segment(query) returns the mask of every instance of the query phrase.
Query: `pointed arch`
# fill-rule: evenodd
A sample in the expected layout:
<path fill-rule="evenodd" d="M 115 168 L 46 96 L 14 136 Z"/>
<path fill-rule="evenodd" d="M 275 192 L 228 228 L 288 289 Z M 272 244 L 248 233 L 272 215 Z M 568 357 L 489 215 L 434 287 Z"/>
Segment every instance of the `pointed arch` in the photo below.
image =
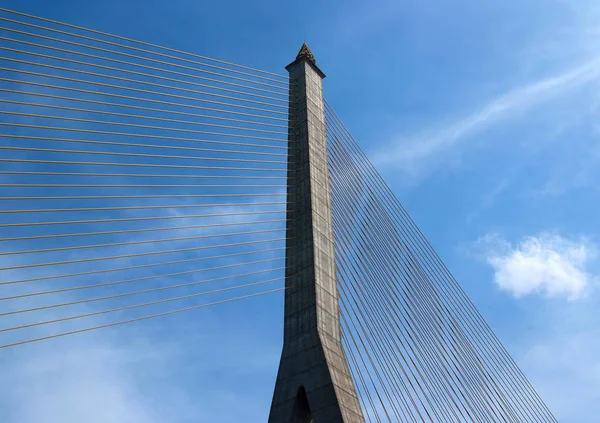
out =
<path fill-rule="evenodd" d="M 302 385 L 297 392 L 296 399 L 293 412 L 292 423 L 314 423 L 314 422 L 305 389 Z"/>

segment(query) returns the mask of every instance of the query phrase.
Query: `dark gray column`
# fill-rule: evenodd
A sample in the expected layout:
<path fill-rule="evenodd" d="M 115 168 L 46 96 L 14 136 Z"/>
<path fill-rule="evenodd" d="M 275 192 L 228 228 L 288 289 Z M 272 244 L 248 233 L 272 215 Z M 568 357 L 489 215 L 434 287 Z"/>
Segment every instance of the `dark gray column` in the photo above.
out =
<path fill-rule="evenodd" d="M 295 61 L 286 67 L 290 74 L 290 126 L 289 133 L 290 147 L 288 173 L 291 179 L 288 183 L 288 231 L 287 270 L 284 325 L 284 345 L 269 419 L 269 423 L 365 423 L 342 346 L 334 258 L 333 234 L 322 84 L 322 80 L 325 76 L 317 66 L 310 50 L 304 43 Z"/>

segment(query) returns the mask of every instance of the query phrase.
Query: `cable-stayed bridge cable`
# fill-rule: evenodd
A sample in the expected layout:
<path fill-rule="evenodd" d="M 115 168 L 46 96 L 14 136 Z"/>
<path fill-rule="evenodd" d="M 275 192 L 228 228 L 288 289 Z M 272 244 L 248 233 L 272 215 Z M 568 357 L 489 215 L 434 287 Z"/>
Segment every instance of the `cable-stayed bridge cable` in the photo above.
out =
<path fill-rule="evenodd" d="M 41 34 L 37 34 L 5 27 L 1 29 L 11 32 L 48 40 L 61 42 L 66 44 L 79 46 L 91 49 L 143 60 L 155 63 L 166 64 L 170 66 L 191 70 L 203 74 L 212 75 L 245 82 L 249 82 L 256 85 L 270 87 L 282 90 L 288 90 L 287 85 L 279 85 L 264 82 L 247 78 L 238 77 L 236 76 L 218 72 L 209 71 L 205 69 L 197 68 L 183 65 L 173 62 L 168 62 L 149 57 L 130 54 L 122 51 L 107 49 L 95 45 L 79 43 L 54 37 L 45 36 Z M 4 17 L 0 17 L 0 21 L 15 23 L 25 26 L 76 37 L 80 39 L 90 39 L 87 37 L 83 36 L 33 24 L 14 20 Z M 218 79 L 212 79 L 196 75 L 196 77 L 215 82 L 239 86 L 241 85 Z M 258 90 L 269 92 L 272 91 L 263 90 L 256 87 L 251 87 Z M 285 82 L 276 81 L 282 84 Z"/>
<path fill-rule="evenodd" d="M 286 80 L 290 77 L 238 64 L 174 49 L 121 36 L 116 35 L 71 24 L 45 18 L 25 13 L 4 8 L 0 8 L 0 11 L 46 22 L 62 26 L 64 26 L 108 37 L 164 50 L 222 64 L 249 70 L 274 76 Z M 92 41 L 109 44 L 134 50 L 160 55 L 164 55 L 164 53 L 148 50 L 128 45 L 120 44 L 102 39 L 90 37 L 85 37 L 79 34 L 69 34 Z M 226 68 L 200 62 L 193 62 L 200 65 L 228 71 L 233 73 L 244 74 L 257 78 L 270 79 L 266 77 L 240 71 L 234 69 Z M 185 60 L 176 56 L 172 56 L 173 59 Z M 273 80 L 278 82 L 280 80 Z"/>
<path fill-rule="evenodd" d="M 33 16 L 0 8 L 0 39 L 2 83 L 0 150 L 5 152 L 0 160 L 0 201 L 5 205 L 0 212 L 0 287 L 1 348 L 70 335 L 263 295 L 281 289 L 252 293 L 265 284 L 284 280 L 291 267 L 282 264 L 287 246 L 285 208 L 292 210 L 284 190 L 292 177 L 287 174 L 288 154 L 295 140 L 289 140 L 289 78 L 228 62 L 187 53 L 40 18 L 48 24 L 38 25 Z M 191 302 L 197 297 L 210 294 L 222 301 L 171 310 L 171 301 Z M 58 334 L 20 339 L 14 335 L 56 325 Z M 119 313 L 118 322 L 92 326 L 87 319 Z M 221 282 L 222 286 L 202 293 L 194 292 L 198 285 Z M 159 312 L 140 317 L 136 311 L 151 307 Z M 235 289 L 252 294 L 226 299 Z M 181 295 L 168 297 L 177 288 Z"/>
<path fill-rule="evenodd" d="M 198 90 L 151 82 L 101 73 L 86 71 L 76 68 L 69 68 L 38 62 L 10 58 L 2 55 L 0 59 L 16 63 L 47 68 L 56 71 L 65 71 L 89 76 L 115 80 L 123 82 L 167 89 L 177 91 L 196 94 L 239 102 L 252 104 L 254 106 L 244 106 L 237 104 L 219 102 L 197 97 L 190 97 L 194 99 L 215 104 L 223 104 L 241 108 L 246 108 L 250 109 L 259 106 L 268 106 L 277 109 L 285 109 L 288 107 L 279 104 L 275 104 L 264 101 L 244 98 Z M 0 46 L 0 49 L 8 52 L 26 54 L 38 57 L 94 67 L 114 71 L 120 69 L 102 65 L 37 53 L 31 51 L 16 49 Z M 146 77 L 171 80 L 173 79 L 133 71 L 129 70 L 128 73 Z M 248 95 L 242 92 L 222 88 L 220 89 L 237 94 Z M 74 81 L 77 79 L 53 76 L 54 78 Z M 264 109 L 263 111 L 282 114 L 284 112 L 277 112 L 276 110 Z M 128 89 L 133 91 L 142 92 L 147 91 L 129 87 Z M 79 82 L 84 82 L 92 84 L 90 80 L 79 80 Z M 259 96 L 265 100 L 274 100 L 271 98 L 267 98 Z M 187 84 L 194 85 L 199 85 L 188 82 Z M 6 69 L 15 72 L 15 69 Z M 97 82 L 92 85 L 100 85 Z M 19 72 L 24 73 L 24 71 L 18 70 Z"/>
<path fill-rule="evenodd" d="M 180 309 L 149 315 L 132 319 L 105 324 L 67 332 L 60 333 L 43 337 L 35 338 L 8 344 L 0 345 L 0 349 L 2 349 L 35 342 L 52 339 L 75 334 L 87 332 L 104 328 L 112 327 L 140 321 L 169 315 L 179 313 L 196 309 L 208 307 L 258 296 L 283 291 L 290 288 L 280 288 L 261 292 L 209 303 L 197 305 Z"/>
<path fill-rule="evenodd" d="M 353 202 L 361 204 L 362 211 L 355 209 L 354 218 L 367 229 L 367 243 L 360 254 L 366 255 L 368 262 L 361 261 L 360 274 L 371 267 L 386 278 L 393 277 L 393 273 L 386 273 L 395 269 L 405 274 L 404 291 L 420 306 L 414 310 L 413 324 L 422 325 L 427 330 L 438 328 L 439 332 L 425 337 L 426 345 L 433 346 L 430 340 L 451 341 L 452 347 L 445 356 L 458 372 L 452 383 L 445 385 L 456 390 L 461 384 L 465 395 L 461 404 L 469 408 L 464 409 L 456 403 L 455 410 L 476 413 L 473 417 L 463 416 L 461 421 L 472 421 L 475 415 L 478 421 L 534 421 L 538 422 L 556 421 L 527 382 L 519 381 L 519 371 L 510 358 L 502 363 L 496 361 L 504 355 L 497 351 L 488 356 L 490 351 L 499 349 L 496 341 L 488 344 L 489 338 L 484 340 L 478 330 L 471 332 L 472 322 L 484 323 L 479 314 L 465 315 L 473 305 L 469 301 L 463 306 L 459 306 L 457 300 L 464 295 L 453 279 L 443 282 L 449 275 L 446 268 L 442 266 L 432 267 L 431 258 L 435 256 L 430 247 L 375 171 L 346 130 L 340 130 L 337 118 L 332 114 L 330 106 L 326 104 L 330 145 L 330 169 L 333 187 L 334 219 L 336 207 L 347 210 Z M 355 245 L 344 253 L 348 257 L 361 258 Z M 375 274 L 367 273 L 364 278 L 365 283 L 379 280 Z M 334 227 L 343 228 L 352 227 L 346 216 L 344 223 L 337 222 Z M 458 289 L 459 298 L 449 288 Z M 340 197 L 343 192 L 350 193 L 347 198 Z M 397 305 L 398 310 L 411 310 Z M 393 256 L 401 252 L 402 259 Z M 356 236 L 349 232 L 347 238 Z M 428 319 L 418 323 L 423 316 Z M 426 360 L 424 369 L 429 366 Z M 455 414 L 453 421 L 460 416 Z"/>
<path fill-rule="evenodd" d="M 253 104 L 252 106 L 243 104 L 212 100 L 201 97 L 196 97 L 132 87 L 99 82 L 95 80 L 88 80 L 62 76 L 56 74 L 48 74 L 12 68 L 0 67 L 0 70 L 27 75 L 91 85 L 102 87 L 147 94 L 155 95 L 183 100 L 190 100 L 202 103 L 207 103 L 247 110 L 259 111 L 264 113 L 276 115 L 286 116 L 287 112 L 277 110 L 267 109 L 261 106 L 270 105 L 266 102 L 248 101 L 245 102 Z M 27 61 L 4 56 L 0 56 L 0 60 L 4 60 L 23 65 L 41 66 L 56 71 L 69 71 L 69 68 Z M 107 77 L 107 75 L 80 70 L 76 73 L 102 78 Z M 134 80 L 116 77 L 111 78 L 125 82 L 138 82 Z M 164 88 L 171 88 L 162 84 L 147 83 L 146 85 L 156 86 Z M 219 96 L 219 97 L 237 101 L 240 99 L 232 96 Z M 196 90 L 179 90 L 181 91 L 204 94 Z M 178 90 L 174 86 L 173 89 Z M 278 108 L 283 109 L 283 107 Z"/>
<path fill-rule="evenodd" d="M 128 100 L 180 107 L 213 112 L 217 112 L 225 115 L 230 114 L 249 117 L 252 117 L 269 121 L 278 121 L 287 122 L 287 118 L 265 115 L 260 115 L 232 110 L 226 109 L 218 109 L 186 103 L 180 103 L 154 99 L 150 98 L 137 97 L 109 92 L 102 92 L 72 87 L 37 82 L 29 80 L 20 80 L 1 77 L 0 81 L 4 81 L 21 85 L 29 85 L 44 88 L 48 88 L 86 94 L 96 95 L 106 97 L 111 97 Z M 169 110 L 154 109 L 153 111 L 159 111 L 165 113 L 183 114 L 190 116 L 204 117 L 214 119 L 232 120 L 228 118 L 210 115 L 208 116 L 200 116 L 192 114 Z M 131 108 L 152 111 L 152 109 L 141 106 L 132 106 L 119 103 L 111 103 L 94 101 L 95 104 L 100 104 Z M 47 78 L 52 78 L 52 75 L 21 71 L 21 73 L 34 76 L 41 76 Z M 35 95 L 44 96 L 49 98 L 62 97 L 41 93 L 35 93 Z M 67 81 L 73 81 L 72 79 L 55 76 L 55 78 Z M 71 101 L 81 101 L 86 102 L 86 99 L 81 99 L 67 98 Z M 0 70 L 10 71 L 14 71 L 14 69 L 0 67 Z M 246 123 L 256 123 L 264 125 L 269 125 L 263 122 L 243 122 Z M 126 87 L 114 86 L 107 85 L 111 88 L 119 88 L 126 89 Z M 164 93 L 145 92 L 148 94 L 159 94 L 164 95 Z M 28 92 L 16 92 L 26 95 L 32 95 Z M 92 85 L 106 85 L 91 82 Z M 89 81 L 74 81 L 85 83 Z M 15 91 L 19 90 L 10 90 L 10 92 Z"/>
<path fill-rule="evenodd" d="M 165 262 L 154 262 L 140 265 L 103 269 L 83 272 L 64 274 L 53 275 L 40 278 L 32 278 L 2 282 L 0 285 L 8 285 L 22 283 L 38 282 L 40 281 L 54 279 L 61 279 L 71 277 L 95 275 L 98 274 L 151 267 L 193 262 L 193 261 L 197 261 L 212 260 L 237 256 L 256 254 L 286 250 L 283 247 L 281 248 L 267 249 L 247 251 L 230 254 L 225 254 L 216 256 L 202 257 L 197 257 L 185 259 L 173 260 Z M 250 275 L 255 273 L 249 273 L 242 276 Z M 266 271 L 272 271 L 270 269 Z M 258 272 L 259 273 L 265 270 Z"/>
<path fill-rule="evenodd" d="M 191 215 L 163 216 L 138 217 L 124 218 L 102 219 L 73 220 L 47 221 L 30 222 L 18 223 L 0 224 L 0 227 L 40 226 L 55 225 L 70 225 L 92 223 L 109 223 L 135 221 L 143 221 L 173 219 L 209 218 L 218 217 L 231 217 L 255 215 L 284 214 L 285 210 L 278 210 L 270 211 L 252 212 L 226 213 L 210 214 L 195 214 Z"/>
<path fill-rule="evenodd" d="M 218 124 L 195 121 L 189 121 L 144 115 L 140 115 L 123 113 L 112 112 L 103 110 L 85 109 L 80 108 L 63 106 L 40 103 L 35 103 L 2 99 L 0 99 L 0 103 L 4 103 L 43 108 L 48 108 L 86 113 L 94 113 L 98 114 L 139 119 L 154 120 L 164 122 L 172 122 L 182 124 L 207 126 L 245 131 L 258 132 L 273 134 L 282 134 L 287 135 L 288 132 L 261 129 Z M 29 115 L 34 117 L 55 118 L 65 120 L 69 120 L 62 117 L 56 117 L 44 115 Z M 153 128 L 158 129 L 177 131 L 181 131 L 181 129 L 175 128 Z M 115 124 L 114 122 L 110 122 L 100 121 L 105 124 Z M 125 125 L 121 123 L 119 125 Z M 5 91 L 1 89 L 0 91 Z"/>
<path fill-rule="evenodd" d="M 61 318 L 52 320 L 17 326 L 6 328 L 0 328 L 0 333 L 18 330 L 45 325 L 57 323 L 111 313 L 137 308 L 143 307 L 191 298 L 206 295 L 259 285 L 269 283 L 278 282 L 282 280 L 281 278 L 258 282 L 237 286 L 217 289 L 215 290 L 181 296 L 173 297 L 145 303 L 131 305 L 113 309 L 103 310 L 95 312 Z"/>
<path fill-rule="evenodd" d="M 44 93 L 0 88 L 0 91 L 13 94 L 17 94 L 25 96 L 38 97 L 62 100 L 107 106 L 140 110 L 180 115 L 206 119 L 221 120 L 240 123 L 267 126 L 279 128 L 288 128 L 287 125 L 276 124 L 249 120 L 231 118 L 220 116 L 200 114 L 171 110 L 153 108 L 144 106 L 110 102 L 80 98 L 55 95 Z M 58 108 L 59 106 L 47 104 L 39 103 L 34 105 L 41 107 Z M 28 103 L 9 100 L 3 100 L 0 102 L 26 105 Z M 191 121 L 184 121 L 152 117 L 152 119 L 167 121 L 186 122 L 193 122 Z M 67 89 L 67 87 L 62 87 L 40 84 L 38 86 L 50 88 Z M 218 109 L 206 109 L 210 111 L 230 113 L 229 111 Z M 87 93 L 101 95 L 104 93 L 82 90 Z M 94 113 L 107 113 L 109 112 L 94 109 Z M 143 116 L 137 115 L 130 115 L 140 119 Z M 0 79 L 9 82 L 17 82 L 13 80 Z M 140 98 L 128 98 L 134 100 L 145 100 Z M 80 110 L 82 109 L 68 108 L 63 109 L 72 110 Z M 198 121 L 194 123 L 200 124 Z M 249 128 L 244 129 L 251 130 Z"/>
<path fill-rule="evenodd" d="M 520 399 L 518 396 L 516 399 L 517 403 L 518 401 L 519 403 Z M 529 412 L 530 411 L 526 408 L 525 407 L 525 412 Z M 459 308 L 459 312 L 462 312 L 462 309 Z M 526 397 L 528 396 L 526 395 L 525 395 Z M 545 407 L 545 405 L 542 406 Z M 361 156 L 356 156 L 359 157 Z M 536 420 L 537 422 L 537 419 Z"/>
<path fill-rule="evenodd" d="M 85 263 L 97 261 L 111 260 L 154 255 L 157 255 L 169 253 L 177 253 L 191 251 L 196 251 L 210 249 L 214 249 L 261 243 L 271 243 L 286 240 L 286 238 L 279 238 L 277 239 L 272 239 L 234 243 L 196 247 L 191 247 L 179 249 L 161 250 L 157 250 L 149 252 L 126 254 L 78 259 L 50 262 L 22 265 L 12 266 L 0 268 L 1 271 L 41 267 L 79 263 Z M 49 277 L 44 278 L 37 278 L 34 280 L 49 279 Z M 34 279 L 28 279 L 26 280 L 17 281 L 17 282 L 33 280 Z"/>
<path fill-rule="evenodd" d="M 224 80 L 219 80 L 191 74 L 175 71 L 171 69 L 161 68 L 116 59 L 52 46 L 6 37 L 0 36 L 0 40 L 23 44 L 30 46 L 43 48 L 70 54 L 75 54 L 86 57 L 103 60 L 125 65 L 141 67 L 147 69 L 199 79 L 219 84 L 234 86 L 254 91 L 274 94 L 281 97 L 272 97 L 256 94 L 249 92 L 229 89 L 215 85 L 211 85 L 165 77 L 158 75 L 151 75 L 139 72 L 106 66 L 101 66 L 103 68 L 113 70 L 144 76 L 150 76 L 161 79 L 224 91 L 278 101 L 286 101 L 287 93 L 274 91 L 231 82 Z M 25 32 L 4 27 L 0 27 L 0 31 L 6 31 L 43 38 L 49 38 L 54 41 L 59 41 L 65 43 L 71 43 L 69 41 L 52 38 Z M 99 65 L 91 64 L 88 62 L 74 61 L 68 60 L 68 62 L 100 67 Z M 57 60 L 66 60 L 66 59 L 54 56 L 44 55 L 40 57 L 51 58 Z M 135 58 L 141 58 L 144 60 L 152 60 L 137 56 L 131 56 Z M 83 46 L 82 44 L 76 43 L 72 44 Z M 37 55 L 37 54 L 29 52 L 27 54 Z M 16 52 L 23 53 L 22 49 Z M 249 80 L 245 81 L 254 82 Z"/>

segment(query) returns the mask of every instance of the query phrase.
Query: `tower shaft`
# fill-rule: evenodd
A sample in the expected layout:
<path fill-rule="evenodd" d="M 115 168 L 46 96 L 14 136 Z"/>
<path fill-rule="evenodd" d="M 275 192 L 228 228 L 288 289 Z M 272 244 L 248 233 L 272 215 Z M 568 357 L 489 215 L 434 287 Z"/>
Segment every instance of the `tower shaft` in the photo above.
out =
<path fill-rule="evenodd" d="M 288 210 L 286 287 L 284 321 L 284 345 L 269 419 L 269 423 L 365 423 L 341 342 L 333 233 L 322 81 L 325 76 L 316 65 L 308 47 L 304 44 L 297 59 L 286 68 L 290 75 L 290 107 L 288 181 Z"/>

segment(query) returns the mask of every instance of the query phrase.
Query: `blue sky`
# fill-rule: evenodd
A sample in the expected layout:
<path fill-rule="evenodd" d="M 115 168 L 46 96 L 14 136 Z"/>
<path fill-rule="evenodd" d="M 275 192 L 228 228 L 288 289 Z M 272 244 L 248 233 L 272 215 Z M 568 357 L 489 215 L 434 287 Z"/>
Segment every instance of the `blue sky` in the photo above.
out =
<path fill-rule="evenodd" d="M 600 271 L 599 167 L 600 5 L 591 0 L 570 1 L 404 2 L 317 2 L 290 4 L 286 2 L 104 1 L 100 2 L 5 0 L 2 6 L 275 72 L 293 59 L 302 41 L 307 41 L 326 75 L 324 95 L 353 133 L 561 422 L 591 422 L 600 411 L 600 334 L 598 318 Z M 281 345 L 281 297 L 192 312 L 184 316 L 73 337 L 46 345 L 32 345 L 8 353 L 3 366 L 0 407 L 7 412 L 9 422 L 117 422 L 266 421 Z"/>

